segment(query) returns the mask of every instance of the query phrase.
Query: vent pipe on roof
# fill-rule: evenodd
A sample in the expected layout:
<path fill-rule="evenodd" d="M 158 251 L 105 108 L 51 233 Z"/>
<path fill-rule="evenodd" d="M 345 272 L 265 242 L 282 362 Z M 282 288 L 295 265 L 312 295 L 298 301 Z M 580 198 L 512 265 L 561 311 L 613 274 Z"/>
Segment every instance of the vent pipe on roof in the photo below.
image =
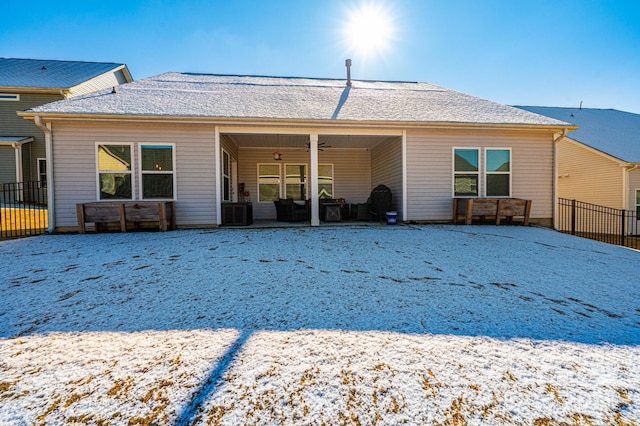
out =
<path fill-rule="evenodd" d="M 347 70 L 347 79 L 346 86 L 350 87 L 352 86 L 351 79 L 351 63 L 352 63 L 351 59 L 347 59 L 346 58 L 345 63 Z"/>

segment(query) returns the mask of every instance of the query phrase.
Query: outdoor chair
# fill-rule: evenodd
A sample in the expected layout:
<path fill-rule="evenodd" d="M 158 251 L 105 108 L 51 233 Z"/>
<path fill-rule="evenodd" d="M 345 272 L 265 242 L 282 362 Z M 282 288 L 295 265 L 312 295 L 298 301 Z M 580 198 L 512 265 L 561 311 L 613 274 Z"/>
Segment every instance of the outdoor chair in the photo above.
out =
<path fill-rule="evenodd" d="M 285 222 L 310 221 L 310 207 L 309 203 L 300 204 L 292 199 L 289 198 L 285 199 L 280 199 L 273 202 L 276 208 L 277 217 L 277 221 Z"/>
<path fill-rule="evenodd" d="M 373 189 L 367 202 L 369 206 L 369 211 L 371 215 L 382 221 L 386 219 L 386 213 L 392 210 L 392 194 L 390 189 L 386 186 L 381 184 Z"/>

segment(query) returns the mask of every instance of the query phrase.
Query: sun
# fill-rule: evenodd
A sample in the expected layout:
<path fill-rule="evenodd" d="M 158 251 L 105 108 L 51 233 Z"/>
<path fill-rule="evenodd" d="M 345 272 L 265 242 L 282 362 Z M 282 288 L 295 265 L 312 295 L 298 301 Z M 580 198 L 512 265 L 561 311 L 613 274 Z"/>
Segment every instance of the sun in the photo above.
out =
<path fill-rule="evenodd" d="M 394 33 L 392 13 L 389 9 L 385 9 L 381 4 L 365 3 L 358 7 L 351 9 L 347 14 L 347 20 L 345 29 L 345 33 L 349 47 L 355 54 L 367 57 L 377 54 L 381 54 L 388 49 Z"/>

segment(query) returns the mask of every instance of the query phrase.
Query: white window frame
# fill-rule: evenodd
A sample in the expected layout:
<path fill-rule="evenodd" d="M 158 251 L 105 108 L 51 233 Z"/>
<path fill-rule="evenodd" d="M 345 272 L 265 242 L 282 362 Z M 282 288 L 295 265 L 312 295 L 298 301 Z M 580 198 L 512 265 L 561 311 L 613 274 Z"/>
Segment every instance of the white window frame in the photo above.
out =
<path fill-rule="evenodd" d="M 138 147 L 137 152 L 138 156 L 137 158 L 138 162 L 137 173 L 139 177 L 138 181 L 139 199 L 142 200 L 177 200 L 177 175 L 176 152 L 176 143 L 155 143 L 151 142 L 149 143 L 138 143 Z M 159 171 L 153 170 L 142 170 L 142 151 L 143 147 L 171 147 L 172 151 L 172 171 L 161 170 Z M 173 192 L 172 197 L 162 198 L 144 198 L 143 187 L 143 180 L 142 178 L 143 174 L 151 175 L 152 174 L 158 174 L 165 175 L 171 173 L 172 177 Z"/>
<path fill-rule="evenodd" d="M 47 184 L 43 185 L 43 175 L 45 179 L 44 180 L 46 184 L 47 180 L 47 173 L 48 163 L 46 158 L 42 157 L 38 158 L 37 159 L 37 168 L 39 187 L 41 188 L 45 188 Z M 44 162 L 45 166 L 45 168 L 44 172 L 42 171 L 41 166 L 41 162 Z"/>
<path fill-rule="evenodd" d="M 309 199 L 309 178 L 308 180 L 309 172 L 309 167 L 307 163 L 285 163 L 282 168 L 281 171 L 282 174 L 280 179 L 282 183 L 280 190 L 280 194 L 284 194 L 285 198 L 291 198 L 287 192 L 287 173 L 286 175 L 287 166 L 304 166 L 304 175 L 303 180 L 294 184 L 305 184 L 305 193 L 304 200 L 297 200 L 302 201 Z"/>
<path fill-rule="evenodd" d="M 134 144 L 129 142 L 95 142 L 95 159 L 96 181 L 96 200 L 103 200 L 100 196 L 101 191 L 100 186 L 100 173 L 116 173 L 131 174 L 131 198 L 113 199 L 104 199 L 107 201 L 116 201 L 135 200 L 135 173 L 133 173 L 135 165 L 135 157 Z M 100 170 L 99 155 L 99 145 L 110 146 L 108 145 L 126 146 L 130 146 L 131 164 L 131 170 L 126 171 L 116 170 L 111 171 L 107 170 Z"/>
<path fill-rule="evenodd" d="M 221 165 L 222 181 L 221 190 L 222 188 L 221 201 L 224 202 L 228 202 L 232 201 L 233 197 L 232 172 L 232 163 L 230 154 L 224 149 L 222 149 L 222 160 Z M 227 184 L 228 197 L 225 198 L 225 177 Z M 227 169 L 225 174 L 225 157 L 227 162 Z"/>
<path fill-rule="evenodd" d="M 331 178 L 331 197 L 328 198 L 335 198 L 335 167 L 334 163 L 319 163 L 318 166 L 331 166 L 331 173 L 332 171 Z M 320 186 L 321 185 L 319 173 L 318 175 L 318 186 Z M 320 197 L 320 194 L 317 194 L 318 197 Z"/>
<path fill-rule="evenodd" d="M 282 176 L 283 170 L 282 163 L 257 163 L 256 168 L 256 183 L 257 193 L 256 198 L 258 203 L 272 203 L 274 200 L 262 200 L 260 197 L 260 166 L 266 165 L 271 166 L 278 166 L 278 175 L 277 179 L 278 191 L 278 196 L 282 198 Z"/>
<path fill-rule="evenodd" d="M 482 193 L 481 182 L 482 181 L 481 177 L 482 157 L 481 159 L 482 149 L 479 147 L 463 147 L 457 146 L 452 148 L 452 159 L 451 166 L 452 174 L 451 193 L 453 198 L 469 198 L 480 197 Z M 479 169 L 475 172 L 469 171 L 461 171 L 457 172 L 455 168 L 455 156 L 456 150 L 473 150 L 477 151 L 478 155 L 478 163 L 477 168 Z M 477 195 L 457 195 L 455 185 L 455 178 L 458 174 L 462 175 L 473 174 L 477 174 Z"/>
<path fill-rule="evenodd" d="M 20 101 L 20 96 L 19 94 L 1 93 L 0 94 L 0 101 L 7 101 L 9 102 Z"/>
<path fill-rule="evenodd" d="M 488 183 L 487 181 L 488 175 L 509 175 L 509 187 L 507 195 L 492 195 L 491 198 L 510 198 L 512 193 L 513 169 L 513 161 L 512 148 L 508 147 L 485 147 L 484 150 L 483 187 L 483 193 L 487 196 Z M 509 151 L 509 171 L 507 172 L 491 171 L 490 173 L 487 169 L 488 153 L 490 151 Z"/>
<path fill-rule="evenodd" d="M 640 207 L 640 201 L 638 201 L 638 200 L 640 193 L 640 188 L 635 188 L 635 194 L 634 192 L 635 197 L 635 201 L 636 221 L 640 221 L 640 214 L 638 214 L 638 211 Z"/>

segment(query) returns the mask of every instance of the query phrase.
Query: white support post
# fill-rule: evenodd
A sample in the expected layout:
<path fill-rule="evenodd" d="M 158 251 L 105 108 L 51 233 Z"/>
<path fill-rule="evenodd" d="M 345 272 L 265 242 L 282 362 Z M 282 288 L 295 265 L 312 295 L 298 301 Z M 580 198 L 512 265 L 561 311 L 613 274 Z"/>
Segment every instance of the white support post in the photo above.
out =
<path fill-rule="evenodd" d="M 221 213 L 222 187 L 221 180 L 221 163 L 220 159 L 221 155 L 220 132 L 219 126 L 215 126 L 214 137 L 215 163 L 214 170 L 215 168 L 216 194 L 215 198 L 216 200 L 216 225 L 221 225 L 222 214 Z"/>
<path fill-rule="evenodd" d="M 402 191 L 402 221 L 408 221 L 408 198 L 407 175 L 407 139 L 406 130 L 403 130 L 402 133 Z"/>
<path fill-rule="evenodd" d="M 310 195 L 311 199 L 311 226 L 320 226 L 319 213 L 319 206 L 318 193 L 319 189 L 318 174 L 318 134 L 309 134 L 310 142 L 309 146 L 311 163 L 310 168 L 310 173 L 311 191 Z"/>

